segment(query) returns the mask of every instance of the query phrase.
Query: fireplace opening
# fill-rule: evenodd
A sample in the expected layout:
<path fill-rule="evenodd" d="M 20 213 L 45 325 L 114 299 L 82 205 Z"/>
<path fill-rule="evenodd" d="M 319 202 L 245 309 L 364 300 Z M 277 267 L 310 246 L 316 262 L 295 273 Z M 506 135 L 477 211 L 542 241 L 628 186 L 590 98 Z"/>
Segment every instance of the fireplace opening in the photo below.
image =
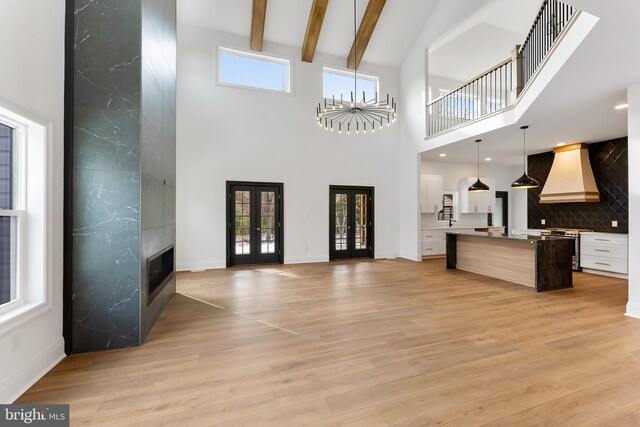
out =
<path fill-rule="evenodd" d="M 171 280 L 174 276 L 174 246 L 170 246 L 149 258 L 147 261 L 147 305 L 149 305 L 153 300 Z"/>

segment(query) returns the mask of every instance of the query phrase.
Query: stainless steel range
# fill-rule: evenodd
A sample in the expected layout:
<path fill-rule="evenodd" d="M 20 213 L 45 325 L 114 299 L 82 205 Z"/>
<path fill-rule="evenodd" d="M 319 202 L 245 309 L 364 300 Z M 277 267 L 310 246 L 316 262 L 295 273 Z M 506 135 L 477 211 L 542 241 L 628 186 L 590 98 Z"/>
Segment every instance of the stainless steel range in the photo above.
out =
<path fill-rule="evenodd" d="M 572 266 L 574 271 L 581 271 L 580 262 L 580 233 L 585 232 L 590 232 L 594 230 L 588 229 L 576 229 L 554 228 L 550 228 L 548 229 L 543 229 L 540 233 L 544 236 L 549 236 L 570 238 L 574 240 L 572 255 Z"/>

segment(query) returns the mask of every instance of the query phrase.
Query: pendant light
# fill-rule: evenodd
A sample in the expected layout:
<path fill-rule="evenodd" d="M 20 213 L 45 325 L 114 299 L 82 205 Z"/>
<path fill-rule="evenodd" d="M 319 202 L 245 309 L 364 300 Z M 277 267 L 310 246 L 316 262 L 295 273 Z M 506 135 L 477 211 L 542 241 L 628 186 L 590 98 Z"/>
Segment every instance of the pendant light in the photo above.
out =
<path fill-rule="evenodd" d="M 523 168 L 524 172 L 522 176 L 512 183 L 511 187 L 518 189 L 524 189 L 539 188 L 539 182 L 529 176 L 526 171 L 526 159 L 527 161 L 526 152 L 526 129 L 528 129 L 528 126 L 522 126 L 521 128 L 523 131 Z"/>
<path fill-rule="evenodd" d="M 490 187 L 484 183 L 480 179 L 480 142 L 483 141 L 479 139 L 475 141 L 477 145 L 477 152 L 478 156 L 477 158 L 478 172 L 478 176 L 477 181 L 468 188 L 468 192 L 485 192 L 490 190 Z"/>
<path fill-rule="evenodd" d="M 354 65 L 354 90 L 349 95 L 341 94 L 338 100 L 334 94 L 331 99 L 325 98 L 316 108 L 316 121 L 319 126 L 331 131 L 337 130 L 340 135 L 344 132 L 348 134 L 352 132 L 358 133 L 361 131 L 365 134 L 369 129 L 373 134 L 376 128 L 382 129 L 385 123 L 388 127 L 397 119 L 397 105 L 395 99 L 387 94 L 384 98 L 379 99 L 377 91 L 372 99 L 367 99 L 363 90 L 361 99 L 358 93 L 357 80 L 357 55 L 358 51 L 357 38 L 357 20 L 356 0 L 353 1 L 354 34 L 354 57 L 356 61 Z"/>

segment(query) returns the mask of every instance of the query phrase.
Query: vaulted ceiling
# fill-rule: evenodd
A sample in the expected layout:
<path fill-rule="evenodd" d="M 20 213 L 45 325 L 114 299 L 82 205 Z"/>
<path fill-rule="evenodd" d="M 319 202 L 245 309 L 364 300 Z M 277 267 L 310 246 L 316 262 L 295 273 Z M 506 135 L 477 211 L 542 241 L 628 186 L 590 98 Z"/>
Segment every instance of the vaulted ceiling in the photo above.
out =
<path fill-rule="evenodd" d="M 302 52 L 312 7 L 322 7 L 326 2 L 326 9 L 317 41 L 317 52 L 344 57 L 346 61 L 353 46 L 353 0 L 329 0 L 325 2 L 316 0 L 261 0 L 256 2 L 258 6 L 258 14 L 262 3 L 266 4 L 264 19 L 264 43 L 272 42 L 300 48 Z M 380 65 L 400 66 L 412 44 L 428 20 L 429 14 L 439 0 L 371 0 L 373 9 L 380 8 L 380 13 L 377 22 L 364 21 L 363 31 L 368 22 L 373 25 L 370 39 L 362 60 Z M 180 24 L 192 25 L 249 37 L 252 35 L 252 26 L 259 31 L 260 17 L 252 22 L 254 0 L 180 0 L 178 20 Z M 370 1 L 366 0 L 357 0 L 357 21 L 360 26 Z"/>

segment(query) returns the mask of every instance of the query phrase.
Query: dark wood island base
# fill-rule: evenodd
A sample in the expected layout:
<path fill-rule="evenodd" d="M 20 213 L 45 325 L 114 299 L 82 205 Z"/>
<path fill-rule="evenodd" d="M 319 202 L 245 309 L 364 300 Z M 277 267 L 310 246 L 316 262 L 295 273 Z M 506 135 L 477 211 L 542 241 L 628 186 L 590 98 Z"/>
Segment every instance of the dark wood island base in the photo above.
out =
<path fill-rule="evenodd" d="M 477 232 L 448 232 L 446 236 L 447 251 L 446 262 L 447 269 L 459 269 L 531 287 L 537 292 L 541 292 L 573 288 L 572 253 L 573 243 L 572 239 L 544 236 L 526 236 Z"/>

